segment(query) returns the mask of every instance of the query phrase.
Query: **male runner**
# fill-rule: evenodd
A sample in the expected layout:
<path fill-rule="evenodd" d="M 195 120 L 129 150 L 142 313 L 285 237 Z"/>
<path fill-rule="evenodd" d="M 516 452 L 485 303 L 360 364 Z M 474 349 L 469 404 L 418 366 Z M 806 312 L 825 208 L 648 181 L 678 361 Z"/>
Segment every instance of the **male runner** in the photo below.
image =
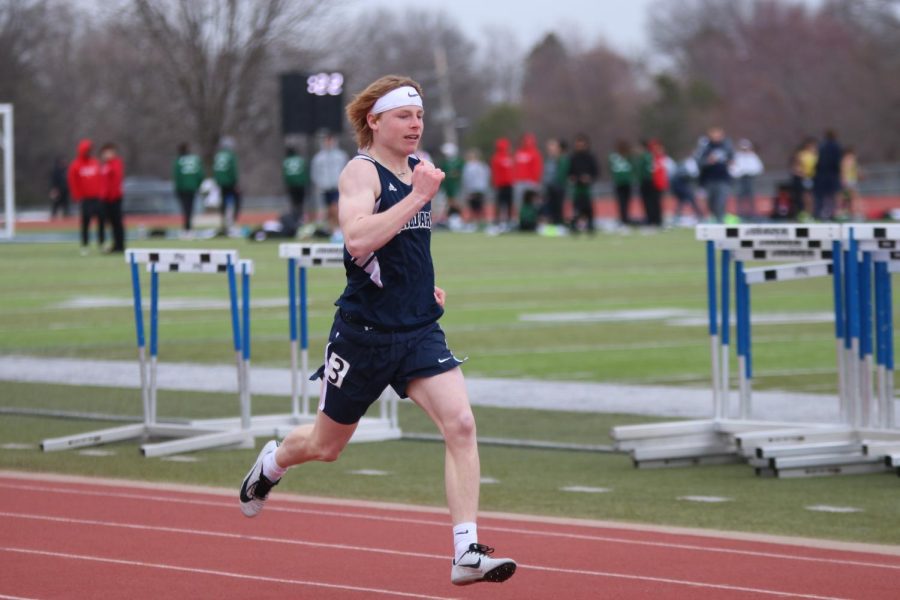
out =
<path fill-rule="evenodd" d="M 443 312 L 445 292 L 434 285 L 434 271 L 430 252 L 431 200 L 439 189 L 445 173 L 414 156 L 424 129 L 421 86 L 413 80 L 397 76 L 385 76 L 372 83 L 348 104 L 347 115 L 355 130 L 360 153 L 344 167 L 339 181 L 339 218 L 344 237 L 347 286 L 336 304 L 338 308 L 325 353 L 325 363 L 314 376 L 323 378 L 319 409 L 314 423 L 296 428 L 279 444 L 273 440 L 265 445 L 239 491 L 242 512 L 249 518 L 259 513 L 271 489 L 289 467 L 314 460 L 334 461 L 349 441 L 361 417 L 388 384 L 420 406 L 437 425 L 445 440 L 445 489 L 452 522 L 455 554 L 450 582 L 460 586 L 481 581 L 503 582 L 514 574 L 517 565 L 513 560 L 492 558 L 493 549 L 478 543 L 476 522 L 480 481 L 480 468 L 475 424 L 458 359 L 451 353 L 437 321 Z"/>

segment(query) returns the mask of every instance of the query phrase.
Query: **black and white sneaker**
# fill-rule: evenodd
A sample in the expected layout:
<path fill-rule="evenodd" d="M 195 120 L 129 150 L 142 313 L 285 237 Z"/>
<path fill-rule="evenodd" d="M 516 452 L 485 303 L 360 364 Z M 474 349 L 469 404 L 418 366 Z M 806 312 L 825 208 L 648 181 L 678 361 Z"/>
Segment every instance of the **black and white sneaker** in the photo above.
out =
<path fill-rule="evenodd" d="M 472 543 L 467 551 L 462 555 L 458 561 L 454 561 L 451 573 L 451 583 L 455 585 L 467 585 L 483 581 L 498 583 L 506 581 L 515 573 L 517 566 L 514 560 L 507 558 L 494 558 L 490 556 L 495 550 L 483 544 Z"/>
<path fill-rule="evenodd" d="M 271 481 L 262 472 L 263 459 L 266 455 L 275 451 L 279 445 L 277 441 L 273 440 L 264 445 L 255 462 L 242 483 L 239 496 L 241 510 L 246 517 L 254 517 L 261 511 L 270 491 L 281 480 Z"/>

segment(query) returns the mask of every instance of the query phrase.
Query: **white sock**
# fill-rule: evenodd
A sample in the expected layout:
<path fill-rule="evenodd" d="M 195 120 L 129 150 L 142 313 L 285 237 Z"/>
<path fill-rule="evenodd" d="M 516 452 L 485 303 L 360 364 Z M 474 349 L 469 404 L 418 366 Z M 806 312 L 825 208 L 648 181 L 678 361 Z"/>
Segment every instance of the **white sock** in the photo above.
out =
<path fill-rule="evenodd" d="M 454 525 L 453 530 L 453 536 L 455 551 L 455 561 L 459 561 L 463 554 L 468 551 L 470 544 L 478 542 L 477 527 L 475 522 L 465 522 Z"/>
<path fill-rule="evenodd" d="M 266 478 L 273 482 L 279 480 L 288 469 L 280 466 L 275 460 L 276 450 L 267 454 L 263 457 L 262 472 L 265 474 Z"/>

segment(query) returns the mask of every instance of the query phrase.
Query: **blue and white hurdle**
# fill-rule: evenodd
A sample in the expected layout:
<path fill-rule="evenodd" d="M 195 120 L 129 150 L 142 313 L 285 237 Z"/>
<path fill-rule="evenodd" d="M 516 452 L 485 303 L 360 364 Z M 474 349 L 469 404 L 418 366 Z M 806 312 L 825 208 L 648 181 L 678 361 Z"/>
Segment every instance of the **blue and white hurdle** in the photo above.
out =
<path fill-rule="evenodd" d="M 145 457 L 160 456 L 224 446 L 253 447 L 249 385 L 250 337 L 250 277 L 253 272 L 253 261 L 239 259 L 237 250 L 205 250 L 141 249 L 127 251 L 125 257 L 131 272 L 143 415 L 142 423 L 59 438 L 44 440 L 41 448 L 46 451 L 70 449 L 140 438 L 180 438 L 171 441 L 143 444 L 140 450 Z M 157 391 L 159 299 L 159 273 L 184 273 L 223 274 L 227 275 L 240 412 L 239 422 L 223 424 L 222 420 L 193 421 L 186 423 L 161 423 L 157 417 Z M 149 361 L 147 354 L 139 266 L 144 263 L 150 275 L 150 312 Z M 237 272 L 240 272 L 243 303 L 238 302 Z"/>
<path fill-rule="evenodd" d="M 618 427 L 612 432 L 618 448 L 631 451 L 636 466 L 645 467 L 743 461 L 741 443 L 752 444 L 753 436 L 760 435 L 759 442 L 792 438 L 791 428 L 831 430 L 841 425 L 824 423 L 789 423 L 753 418 L 752 403 L 752 363 L 750 313 L 750 286 L 768 282 L 835 275 L 834 256 L 840 254 L 841 227 L 837 225 L 702 225 L 697 227 L 696 239 L 706 242 L 709 325 L 712 365 L 713 414 L 710 420 Z M 734 261 L 738 376 L 738 405 L 732 408 L 729 378 L 730 330 L 730 274 Z M 805 262 L 750 268 L 743 267 L 746 261 L 784 262 L 797 260 Z M 721 281 L 717 286 L 716 251 L 721 251 Z M 755 454 L 755 448 L 750 448 L 749 455 Z M 721 297 L 720 314 L 718 302 L 719 293 Z"/>
<path fill-rule="evenodd" d="M 798 440 L 779 439 L 756 448 L 757 458 L 751 460 L 761 474 L 781 477 L 879 472 L 892 465 L 889 454 L 900 451 L 900 432 L 894 419 L 893 364 L 893 337 L 890 271 L 892 262 L 900 263 L 900 255 L 889 250 L 900 240 L 900 227 L 871 224 L 847 224 L 842 227 L 843 252 L 835 263 L 836 267 L 843 262 L 843 283 L 835 286 L 836 298 L 843 297 L 842 310 L 836 318 L 836 333 L 842 338 L 840 346 L 843 358 L 840 365 L 841 415 L 844 428 L 831 431 L 798 431 Z M 873 374 L 873 348 L 877 351 L 877 367 Z M 873 384 L 878 381 L 878 395 L 873 394 Z"/>
<path fill-rule="evenodd" d="M 291 356 L 291 420 L 293 424 L 310 423 L 315 419 L 316 411 L 310 409 L 309 379 L 308 269 L 343 268 L 343 245 L 328 243 L 281 243 L 279 247 L 279 257 L 287 260 L 288 272 L 288 289 L 289 325 Z M 398 415 L 398 396 L 386 390 L 378 401 L 379 416 L 366 416 L 361 420 L 351 440 L 355 442 L 397 439 L 402 437 Z"/>

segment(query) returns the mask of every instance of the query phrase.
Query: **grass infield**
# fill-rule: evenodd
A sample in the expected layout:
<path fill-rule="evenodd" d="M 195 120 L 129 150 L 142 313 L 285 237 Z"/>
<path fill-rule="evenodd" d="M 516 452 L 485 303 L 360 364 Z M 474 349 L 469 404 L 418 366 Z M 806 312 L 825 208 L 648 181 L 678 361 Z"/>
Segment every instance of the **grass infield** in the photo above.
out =
<path fill-rule="evenodd" d="M 438 284 L 448 291 L 448 310 L 441 322 L 457 356 L 468 356 L 467 375 L 702 386 L 709 378 L 704 249 L 688 230 L 659 233 L 551 239 L 515 235 L 495 237 L 437 233 L 433 242 Z M 896 476 L 881 475 L 799 480 L 760 480 L 744 465 L 637 471 L 624 455 L 482 447 L 483 475 L 499 481 L 482 485 L 483 509 L 702 527 L 883 543 L 900 543 L 900 531 L 884 524 L 900 522 Z M 135 348 L 129 272 L 120 256 L 81 255 L 69 244 L 20 245 L 0 245 L 0 354 L 134 360 Z M 309 465 L 288 476 L 279 491 L 443 505 L 442 446 L 434 442 L 400 441 L 351 446 L 336 465 Z M 116 454 L 99 457 L 70 452 L 43 454 L 34 449 L 0 449 L 2 468 L 237 486 L 255 452 L 238 450 L 198 452 L 196 464 L 140 458 L 135 442 L 108 446 Z M 160 360 L 218 363 L 232 362 L 226 283 L 223 277 L 162 275 L 160 299 L 181 305 L 161 312 Z M 832 324 L 824 322 L 762 324 L 754 323 L 755 388 L 831 393 L 835 388 Z M 276 244 L 253 244 L 238 239 L 199 242 L 140 242 L 141 246 L 237 248 L 243 257 L 257 260 L 253 284 L 253 365 L 287 367 L 286 262 L 277 258 Z M 610 426 L 650 420 L 629 415 L 591 415 L 546 411 L 477 408 L 480 435 L 605 445 Z M 137 414 L 141 403 L 136 390 L 3 382 L 0 405 Z M 754 289 L 753 315 L 829 313 L 830 280 L 783 283 Z M 310 273 L 311 356 L 320 355 L 343 279 L 341 270 L 320 270 Z M 1 444 L 37 444 L 41 439 L 105 426 L 90 422 L 3 415 L 0 419 Z M 160 413 L 187 417 L 236 413 L 234 397 L 213 394 L 160 392 Z M 414 406 L 401 404 L 401 426 L 408 432 L 434 433 L 434 428 Z M 253 397 L 258 413 L 284 411 L 285 398 Z M 861 508 L 862 513 L 812 513 L 804 507 L 820 504 Z M 733 500 L 715 504 L 677 500 L 683 496 L 722 496 Z M 610 489 L 603 493 L 560 491 L 567 486 Z M 383 476 L 351 475 L 362 468 L 389 472 Z M 581 321 L 566 321 L 561 313 L 586 313 Z M 663 317 L 647 318 L 650 310 L 664 311 Z"/>

